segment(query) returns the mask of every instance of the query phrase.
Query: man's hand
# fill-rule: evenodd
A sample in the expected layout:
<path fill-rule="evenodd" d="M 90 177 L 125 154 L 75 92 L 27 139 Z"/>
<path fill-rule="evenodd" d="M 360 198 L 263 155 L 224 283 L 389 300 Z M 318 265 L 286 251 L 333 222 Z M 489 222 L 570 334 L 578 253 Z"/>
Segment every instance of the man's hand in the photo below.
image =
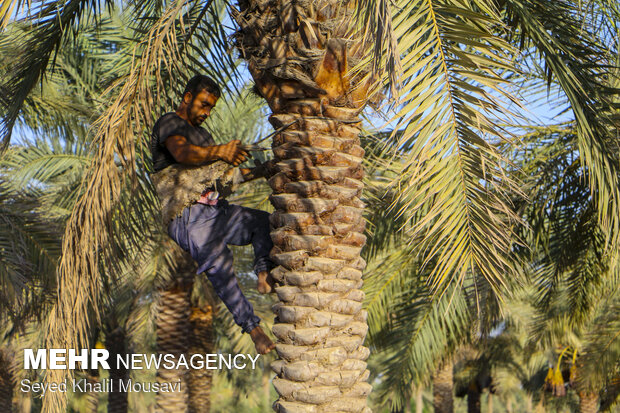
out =
<path fill-rule="evenodd" d="M 256 166 L 254 169 L 254 174 L 260 177 L 264 177 L 268 179 L 276 173 L 276 161 L 272 159 L 262 163 L 258 160 L 255 160 L 254 162 Z"/>
<path fill-rule="evenodd" d="M 260 354 L 266 354 L 275 349 L 275 344 L 271 340 L 263 331 L 260 326 L 257 326 L 249 333 L 251 338 L 255 345 L 256 350 Z"/>
<path fill-rule="evenodd" d="M 253 160 L 256 166 L 253 168 L 239 168 L 244 178 L 244 183 L 258 178 L 264 177 L 268 179 L 276 173 L 276 160 L 270 160 L 262 163 L 258 160 Z"/>
<path fill-rule="evenodd" d="M 238 166 L 240 164 L 244 162 L 248 159 L 248 153 L 242 149 L 240 140 L 233 140 L 225 144 L 218 146 L 218 155 L 220 159 L 234 166 Z"/>

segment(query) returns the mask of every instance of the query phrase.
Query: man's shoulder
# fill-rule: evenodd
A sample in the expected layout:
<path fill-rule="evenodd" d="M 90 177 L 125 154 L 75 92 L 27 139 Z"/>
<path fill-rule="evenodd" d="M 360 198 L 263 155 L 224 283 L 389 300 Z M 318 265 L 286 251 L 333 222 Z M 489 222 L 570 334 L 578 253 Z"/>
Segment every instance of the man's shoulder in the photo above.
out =
<path fill-rule="evenodd" d="M 161 127 L 162 124 L 168 124 L 170 123 L 181 124 L 184 122 L 182 118 L 178 116 L 175 112 L 169 112 L 160 116 L 157 120 L 154 125 L 154 128 Z"/>
<path fill-rule="evenodd" d="M 189 122 L 181 117 L 175 112 L 168 112 L 160 117 L 156 122 L 153 128 L 153 134 L 157 139 L 158 141 L 162 142 L 168 137 L 172 135 L 181 135 L 188 139 L 189 142 L 195 145 L 204 146 L 214 145 L 215 142 L 211 134 L 205 128 L 192 126 Z"/>
<path fill-rule="evenodd" d="M 188 126 L 186 121 L 174 112 L 170 112 L 161 116 L 155 123 L 153 127 L 153 138 L 156 139 L 161 145 L 170 135 L 180 135 L 185 136 L 189 135 Z"/>

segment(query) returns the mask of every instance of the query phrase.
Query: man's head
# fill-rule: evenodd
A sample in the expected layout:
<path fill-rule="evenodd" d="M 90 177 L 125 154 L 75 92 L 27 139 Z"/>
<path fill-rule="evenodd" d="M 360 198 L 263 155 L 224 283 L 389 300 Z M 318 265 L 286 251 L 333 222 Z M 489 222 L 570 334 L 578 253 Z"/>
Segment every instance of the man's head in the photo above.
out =
<path fill-rule="evenodd" d="M 204 75 L 196 75 L 190 79 L 186 86 L 181 104 L 178 111 L 183 113 L 188 121 L 194 126 L 199 126 L 210 114 L 218 99 L 221 95 L 221 91 L 218 85 L 210 78 Z"/>

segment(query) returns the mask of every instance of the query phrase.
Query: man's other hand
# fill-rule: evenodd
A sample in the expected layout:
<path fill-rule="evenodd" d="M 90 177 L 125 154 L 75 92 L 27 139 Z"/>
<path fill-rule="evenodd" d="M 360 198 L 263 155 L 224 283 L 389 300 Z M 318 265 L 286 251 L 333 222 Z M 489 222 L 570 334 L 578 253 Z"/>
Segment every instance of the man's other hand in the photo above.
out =
<path fill-rule="evenodd" d="M 276 170 L 276 160 L 269 160 L 263 163 L 261 163 L 258 159 L 253 162 L 255 163 L 254 174 L 258 177 L 264 177 L 267 179 L 274 175 L 277 171 Z"/>
<path fill-rule="evenodd" d="M 218 150 L 218 155 L 220 159 L 234 166 L 237 166 L 244 162 L 248 159 L 248 153 L 242 149 L 240 140 L 233 140 L 224 145 L 219 145 Z"/>

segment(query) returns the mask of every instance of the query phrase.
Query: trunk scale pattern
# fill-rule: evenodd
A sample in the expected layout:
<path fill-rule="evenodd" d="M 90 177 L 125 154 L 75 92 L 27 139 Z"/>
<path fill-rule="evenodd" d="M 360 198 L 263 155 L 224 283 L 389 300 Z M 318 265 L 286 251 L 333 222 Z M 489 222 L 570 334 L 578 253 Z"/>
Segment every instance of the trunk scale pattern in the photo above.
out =
<path fill-rule="evenodd" d="M 361 43 L 352 27 L 353 3 L 345 1 L 259 1 L 239 1 L 239 10 L 232 9 L 232 15 L 241 29 L 236 34 L 237 46 L 246 60 L 259 92 L 267 101 L 273 113 L 268 120 L 278 131 L 272 143 L 277 173 L 268 180 L 274 194 L 270 198 L 276 210 L 271 219 L 274 248 L 272 256 L 277 265 L 272 273 L 278 284 L 276 291 L 279 301 L 274 307 L 276 317 L 273 332 L 277 339 L 276 350 L 280 358 L 271 365 L 276 374 L 273 383 L 280 397 L 273 406 L 278 413 L 370 412 L 366 400 L 371 390 L 365 361 L 370 352 L 363 344 L 367 331 L 366 312 L 363 308 L 362 273 L 366 263 L 359 255 L 365 243 L 362 194 L 362 163 L 364 152 L 359 142 L 360 120 L 358 116 L 365 101 L 369 82 L 362 82 L 362 73 L 350 79 L 348 71 L 361 56 Z"/>
<path fill-rule="evenodd" d="M 208 304 L 204 309 L 199 307 L 192 307 L 189 321 L 191 325 L 189 339 L 189 357 L 194 354 L 210 354 L 215 352 L 215 337 L 213 323 L 213 308 Z M 213 370 L 205 369 L 190 369 L 188 379 L 189 389 L 189 413 L 209 413 L 211 404 L 211 392 L 213 377 Z"/>
<path fill-rule="evenodd" d="M 106 347 L 110 353 L 111 360 L 116 360 L 117 355 L 125 356 L 128 353 L 126 341 L 126 332 L 122 326 L 117 326 L 113 330 L 106 333 Z M 128 393 L 122 391 L 116 386 L 113 391 L 108 394 L 108 405 L 107 409 L 108 413 L 127 413 L 128 409 Z M 129 370 L 122 365 L 117 365 L 117 363 L 112 363 L 109 372 L 110 379 L 117 383 L 121 380 L 125 382 L 129 377 Z"/>
<path fill-rule="evenodd" d="M 173 354 L 175 358 L 175 363 L 182 354 L 186 354 L 188 350 L 187 340 L 190 330 L 189 322 L 191 283 L 186 279 L 181 278 L 180 282 L 172 285 L 161 291 L 158 305 L 157 322 L 157 353 L 162 354 Z M 172 382 L 181 382 L 181 391 L 173 392 L 157 392 L 156 397 L 156 411 L 164 413 L 179 413 L 188 412 L 188 373 L 185 368 L 175 369 L 168 369 L 160 368 L 157 372 L 157 383 Z"/>
<path fill-rule="evenodd" d="M 443 363 L 437 370 L 433 378 L 433 401 L 435 413 L 453 413 L 453 362 L 449 360 Z M 479 410 L 479 404 L 478 406 L 478 412 Z"/>
<path fill-rule="evenodd" d="M 592 392 L 584 391 L 579 391 L 579 413 L 595 413 L 599 411 L 599 399 L 598 394 Z"/>

